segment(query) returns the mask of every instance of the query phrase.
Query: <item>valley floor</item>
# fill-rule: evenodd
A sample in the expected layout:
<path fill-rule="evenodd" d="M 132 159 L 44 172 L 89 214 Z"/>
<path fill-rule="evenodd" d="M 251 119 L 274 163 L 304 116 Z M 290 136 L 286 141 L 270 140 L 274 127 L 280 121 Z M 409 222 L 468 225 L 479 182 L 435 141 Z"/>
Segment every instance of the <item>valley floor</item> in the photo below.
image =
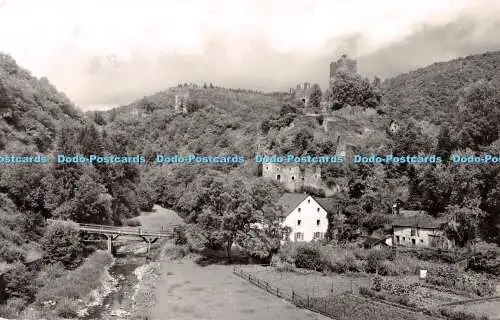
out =
<path fill-rule="evenodd" d="M 279 320 L 283 319 L 290 320 L 327 320 L 327 318 L 309 311 L 298 308 L 278 298 L 271 295 L 233 275 L 231 266 L 223 265 L 210 265 L 203 268 L 194 262 L 186 259 L 179 262 L 162 261 L 160 281 L 157 285 L 156 296 L 157 304 L 152 313 L 154 320 L 190 320 L 194 319 L 205 320 Z"/>

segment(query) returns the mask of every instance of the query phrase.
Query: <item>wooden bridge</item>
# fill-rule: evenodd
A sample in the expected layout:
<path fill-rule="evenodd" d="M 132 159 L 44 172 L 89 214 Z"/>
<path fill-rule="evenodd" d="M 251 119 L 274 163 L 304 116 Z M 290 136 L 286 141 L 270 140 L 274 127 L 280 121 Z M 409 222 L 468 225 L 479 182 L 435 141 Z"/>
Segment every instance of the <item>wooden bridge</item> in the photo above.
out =
<path fill-rule="evenodd" d="M 142 238 L 147 244 L 147 250 L 149 251 L 151 245 L 161 238 L 173 238 L 176 230 L 180 225 L 170 225 L 167 227 L 163 226 L 159 228 L 130 227 L 126 226 L 115 226 L 92 224 L 87 224 L 77 223 L 79 230 L 86 233 L 102 235 L 106 237 L 107 243 L 107 248 L 109 252 L 112 252 L 112 242 L 120 236 L 136 236 Z M 50 219 L 46 221 L 50 223 L 57 221 L 62 221 L 60 220 L 52 220 Z"/>

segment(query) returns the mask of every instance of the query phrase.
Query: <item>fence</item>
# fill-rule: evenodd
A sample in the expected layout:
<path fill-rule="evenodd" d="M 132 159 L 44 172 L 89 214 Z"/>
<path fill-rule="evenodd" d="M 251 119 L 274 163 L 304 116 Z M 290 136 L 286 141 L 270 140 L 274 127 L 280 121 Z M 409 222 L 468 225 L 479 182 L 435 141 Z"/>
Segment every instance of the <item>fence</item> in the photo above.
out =
<path fill-rule="evenodd" d="M 233 267 L 233 273 L 238 276 L 276 296 L 284 299 L 292 303 L 298 307 L 307 309 L 314 312 L 319 313 L 330 318 L 335 319 L 333 313 L 329 307 L 329 303 L 328 299 L 324 299 L 308 296 L 310 295 L 305 296 L 297 294 L 294 290 L 284 290 L 279 288 L 279 286 L 274 286 L 267 281 L 260 280 L 260 279 L 236 267 Z"/>
<path fill-rule="evenodd" d="M 276 285 L 257 276 L 248 272 L 243 271 L 241 268 L 233 267 L 233 273 L 238 276 L 256 286 L 278 297 L 286 300 L 298 307 L 310 310 L 336 320 L 356 319 L 361 320 L 386 319 L 416 319 L 435 320 L 443 317 L 426 314 L 421 310 L 378 299 L 374 299 L 369 297 L 359 296 L 353 290 L 362 283 L 351 282 L 351 286 L 350 290 L 342 290 L 335 293 L 327 294 L 312 295 L 299 293 L 292 287 L 284 290 L 285 285 Z M 371 279 L 364 279 L 369 281 L 371 284 Z"/>

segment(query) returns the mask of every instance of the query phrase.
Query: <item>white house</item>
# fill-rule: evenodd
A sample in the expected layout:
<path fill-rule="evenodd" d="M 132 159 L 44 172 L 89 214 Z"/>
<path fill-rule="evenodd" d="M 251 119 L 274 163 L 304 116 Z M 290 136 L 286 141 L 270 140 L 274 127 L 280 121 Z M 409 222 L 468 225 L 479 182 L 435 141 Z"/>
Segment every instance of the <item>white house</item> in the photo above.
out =
<path fill-rule="evenodd" d="M 328 228 L 327 212 L 337 213 L 339 208 L 338 204 L 333 198 L 318 198 L 302 193 L 285 193 L 280 199 L 278 203 L 283 207 L 282 226 L 289 228 L 290 232 L 284 240 L 295 241 L 302 241 L 306 242 L 323 239 Z"/>

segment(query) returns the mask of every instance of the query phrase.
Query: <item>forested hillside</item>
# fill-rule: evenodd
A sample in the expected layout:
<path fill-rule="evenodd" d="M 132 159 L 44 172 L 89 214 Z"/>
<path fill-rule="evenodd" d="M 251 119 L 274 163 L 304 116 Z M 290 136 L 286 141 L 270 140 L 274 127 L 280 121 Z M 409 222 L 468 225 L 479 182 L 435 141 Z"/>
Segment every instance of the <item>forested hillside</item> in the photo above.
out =
<path fill-rule="evenodd" d="M 106 128 L 123 131 L 122 136 L 130 139 L 127 144 L 131 150 L 148 154 L 150 158 L 157 153 L 172 154 L 186 152 L 209 154 L 241 154 L 252 158 L 255 151 L 270 150 L 276 153 L 313 154 L 332 154 L 337 148 L 338 135 L 349 137 L 348 141 L 357 153 L 367 154 L 371 152 L 390 153 L 401 156 L 419 154 L 437 154 L 446 162 L 451 152 L 473 153 L 482 152 L 498 153 L 498 134 L 500 121 L 498 81 L 495 76 L 498 72 L 498 53 L 487 53 L 432 65 L 385 81 L 382 86 L 382 103 L 378 106 L 371 103 L 363 108 L 363 96 L 373 102 L 373 94 L 367 94 L 368 87 L 344 82 L 338 85 L 336 97 L 360 102 L 359 106 L 338 106 L 329 117 L 332 130 L 324 130 L 326 117 L 307 117 L 301 104 L 288 95 L 272 95 L 217 88 L 189 88 L 188 113 L 175 113 L 173 108 L 175 92 L 167 91 L 143 99 L 131 105 L 103 114 L 92 114 L 98 121 L 107 122 Z M 498 193 L 500 180 L 498 166 L 490 165 L 475 166 L 473 170 L 459 165 L 396 165 L 383 167 L 372 165 L 327 166 L 321 173 L 326 181 L 344 180 L 348 191 L 339 195 L 344 200 L 344 213 L 348 218 L 342 237 L 351 239 L 360 225 L 371 229 L 386 223 L 394 201 L 403 199 L 405 207 L 426 210 L 435 215 L 444 215 L 457 222 L 450 226 L 450 231 L 461 243 L 475 237 L 479 231 L 486 240 L 499 241 Z M 144 171 L 145 181 L 156 190 L 155 197 L 162 204 L 183 210 L 182 192 L 187 187 L 192 187 L 196 176 L 204 175 L 207 169 L 202 167 L 191 171 L 174 166 L 164 170 L 150 169 Z M 391 119 L 397 121 L 401 126 L 398 132 L 392 134 L 386 130 Z M 221 175 L 227 174 L 229 167 L 213 168 Z M 131 108 L 144 110 L 139 116 L 130 112 Z M 259 171 L 250 165 L 250 172 L 255 176 Z M 358 100 L 343 96 L 359 94 Z"/>
<path fill-rule="evenodd" d="M 390 107 L 390 112 L 398 119 L 413 117 L 417 120 L 428 120 L 437 124 L 449 121 L 458 98 L 459 91 L 465 86 L 482 79 L 488 81 L 493 80 L 500 84 L 500 51 L 473 55 L 445 62 L 440 62 L 388 79 L 382 83 L 383 99 Z"/>
<path fill-rule="evenodd" d="M 0 269 L 5 287 L 0 294 L 0 300 L 8 299 L 6 308 L 0 307 L 0 315 L 15 314 L 26 305 L 34 301 L 36 293 L 46 284 L 44 272 L 58 262 L 68 269 L 77 267 L 85 252 L 80 243 L 77 230 L 68 225 L 46 229 L 46 219 L 66 219 L 78 222 L 121 224 L 125 219 L 138 215 L 140 210 L 151 209 L 153 203 L 149 192 L 145 192 L 140 180 L 139 167 L 131 165 L 95 165 L 44 163 L 6 163 L 4 159 L 13 156 L 34 156 L 41 153 L 49 159 L 56 159 L 58 154 L 74 155 L 79 154 L 125 154 L 120 137 L 99 128 L 70 102 L 68 98 L 61 94 L 45 79 L 37 79 L 20 67 L 8 56 L 0 54 L 0 155 L 3 159 L 0 165 Z M 27 270 L 24 263 L 41 257 L 43 262 L 38 270 Z M 59 270 L 59 276 L 66 272 Z M 58 246 L 47 245 L 54 243 Z"/>

